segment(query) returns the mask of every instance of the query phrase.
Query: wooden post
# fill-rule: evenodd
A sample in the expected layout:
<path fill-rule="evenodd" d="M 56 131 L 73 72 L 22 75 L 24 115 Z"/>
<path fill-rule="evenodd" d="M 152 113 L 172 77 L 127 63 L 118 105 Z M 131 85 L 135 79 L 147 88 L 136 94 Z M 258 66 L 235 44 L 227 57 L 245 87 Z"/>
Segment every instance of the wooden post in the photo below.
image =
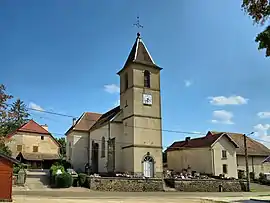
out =
<path fill-rule="evenodd" d="M 249 170 L 248 158 L 247 147 L 246 134 L 244 134 L 244 143 L 245 155 L 246 169 L 246 174 L 247 188 L 247 192 L 250 192 L 250 185 Z"/>

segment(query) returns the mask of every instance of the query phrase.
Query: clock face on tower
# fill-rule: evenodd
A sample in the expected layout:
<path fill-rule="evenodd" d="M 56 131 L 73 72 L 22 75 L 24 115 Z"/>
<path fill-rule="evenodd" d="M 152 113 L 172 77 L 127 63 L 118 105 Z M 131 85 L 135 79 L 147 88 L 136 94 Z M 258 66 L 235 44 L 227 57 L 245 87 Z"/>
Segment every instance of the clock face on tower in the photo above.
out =
<path fill-rule="evenodd" d="M 143 104 L 146 105 L 152 105 L 152 95 L 150 94 L 145 94 L 144 92 L 143 97 Z"/>

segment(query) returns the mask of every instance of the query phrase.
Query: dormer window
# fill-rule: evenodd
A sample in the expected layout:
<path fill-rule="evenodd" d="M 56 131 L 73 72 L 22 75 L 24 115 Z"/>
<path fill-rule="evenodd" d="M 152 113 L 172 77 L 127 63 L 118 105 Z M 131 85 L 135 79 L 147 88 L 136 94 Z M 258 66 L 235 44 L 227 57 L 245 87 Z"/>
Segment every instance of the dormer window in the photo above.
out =
<path fill-rule="evenodd" d="M 150 72 L 147 70 L 145 70 L 144 73 L 144 87 L 150 88 Z"/>

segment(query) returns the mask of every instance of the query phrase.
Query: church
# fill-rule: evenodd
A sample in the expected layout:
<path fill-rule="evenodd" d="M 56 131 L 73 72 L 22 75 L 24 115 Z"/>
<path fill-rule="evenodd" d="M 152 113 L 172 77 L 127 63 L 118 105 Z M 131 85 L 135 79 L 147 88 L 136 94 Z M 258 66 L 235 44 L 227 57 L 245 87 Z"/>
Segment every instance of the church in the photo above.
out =
<path fill-rule="evenodd" d="M 122 69 L 117 73 L 120 80 L 120 105 L 103 114 L 90 112 L 84 112 L 79 119 L 74 120 L 73 124 L 66 133 L 66 138 L 67 142 L 66 151 L 67 160 L 70 162 L 75 170 L 85 171 L 85 166 L 89 166 L 92 173 L 100 174 L 113 173 L 127 173 L 134 176 L 155 177 L 161 177 L 163 173 L 162 154 L 162 127 L 161 106 L 160 83 L 160 72 L 162 69 L 154 61 L 147 49 L 139 33 L 137 33 L 136 40 Z"/>

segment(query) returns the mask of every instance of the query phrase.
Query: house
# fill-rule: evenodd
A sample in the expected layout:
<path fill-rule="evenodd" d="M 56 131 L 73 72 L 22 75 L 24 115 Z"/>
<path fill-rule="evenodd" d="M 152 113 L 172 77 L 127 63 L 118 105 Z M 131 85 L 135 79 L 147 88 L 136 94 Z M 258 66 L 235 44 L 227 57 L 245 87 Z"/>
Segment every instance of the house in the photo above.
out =
<path fill-rule="evenodd" d="M 89 154 L 88 143 L 90 142 L 89 131 L 96 121 L 100 118 L 101 114 L 89 112 L 84 112 L 73 124 L 68 130 L 65 134 L 66 136 L 66 155 L 67 161 L 69 161 L 75 170 L 80 171 L 85 171 L 85 167 L 87 162 Z"/>
<path fill-rule="evenodd" d="M 48 125 L 40 125 L 33 120 L 31 120 L 24 124 L 13 132 L 7 135 L 6 140 L 6 144 L 12 152 L 12 157 L 20 160 L 24 163 L 29 165 L 34 168 L 48 168 L 56 161 L 60 159 L 60 145 L 56 139 L 52 135 L 48 130 Z"/>
<path fill-rule="evenodd" d="M 67 147 L 67 157 L 70 152 L 71 162 L 77 164 L 81 167 L 83 163 L 90 165 L 92 173 L 107 173 L 116 172 L 148 177 L 161 177 L 163 173 L 162 158 L 162 138 L 161 115 L 160 75 L 161 68 L 155 63 L 142 40 L 138 32 L 136 40 L 124 65 L 118 73 L 120 80 L 120 105 L 104 113 L 93 123 L 88 124 L 87 129 L 89 134 L 85 133 L 79 135 L 77 131 L 73 131 L 74 136 L 67 135 L 68 144 Z M 81 137 L 85 137 L 78 146 L 82 147 L 75 147 L 77 142 Z M 88 149 L 86 154 L 84 150 L 84 146 Z M 80 156 L 80 163 L 76 162 Z"/>
<path fill-rule="evenodd" d="M 220 133 L 212 134 L 209 131 L 206 136 L 198 138 L 191 139 L 188 137 L 183 141 L 178 141 L 173 143 L 166 151 L 167 155 L 167 159 L 168 169 L 173 170 L 176 172 L 180 172 L 184 169 L 191 167 L 191 170 L 194 171 L 206 174 L 210 174 L 216 176 L 223 174 L 227 177 L 232 177 L 237 178 L 237 173 L 236 152 L 238 145 L 231 138 L 228 134 L 224 133 Z"/>
<path fill-rule="evenodd" d="M 0 201 L 3 202 L 3 201 L 12 202 L 12 186 L 13 168 L 13 163 L 17 164 L 21 163 L 17 160 L 2 153 L 0 153 L 0 189 L 1 187 L 0 194 Z"/>
<path fill-rule="evenodd" d="M 249 168 L 249 172 L 253 172 L 256 178 L 258 178 L 260 173 L 269 173 L 270 171 L 270 163 L 263 163 L 263 162 L 270 154 L 270 150 L 265 146 L 261 143 L 249 137 L 247 137 L 247 148 L 248 158 Z M 226 134 L 228 134 L 236 143 L 240 147 L 236 149 L 237 170 L 240 172 L 241 171 L 246 171 L 245 155 L 244 146 L 244 139 L 243 134 L 237 133 L 231 133 L 227 132 Z M 214 135 L 221 132 L 217 132 L 212 131 L 210 132 L 213 136 Z"/>

